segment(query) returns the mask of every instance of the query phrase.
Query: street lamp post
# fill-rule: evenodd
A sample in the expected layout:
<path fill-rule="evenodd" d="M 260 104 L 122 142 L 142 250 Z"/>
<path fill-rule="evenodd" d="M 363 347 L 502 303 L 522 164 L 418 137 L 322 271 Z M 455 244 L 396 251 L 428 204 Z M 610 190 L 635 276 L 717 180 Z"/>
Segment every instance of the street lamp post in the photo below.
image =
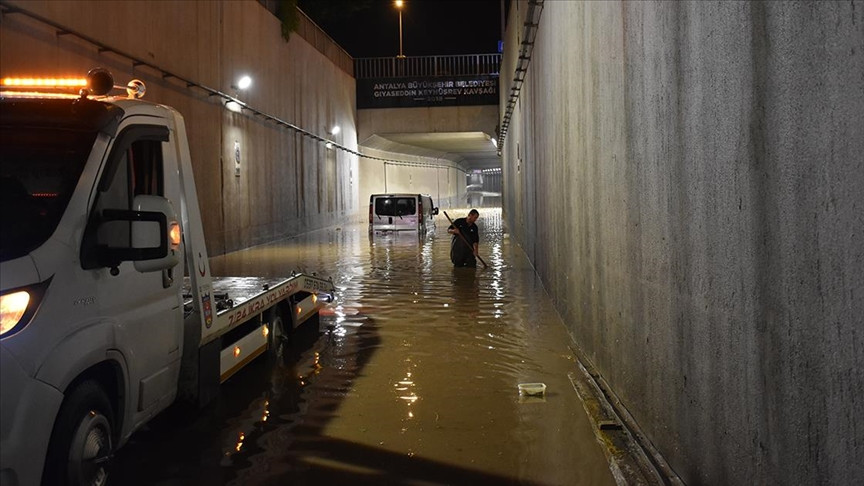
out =
<path fill-rule="evenodd" d="M 403 0 L 395 0 L 395 5 L 399 13 L 399 53 L 398 58 L 404 58 L 403 49 L 403 45 L 402 22 L 402 8 L 404 4 Z"/>

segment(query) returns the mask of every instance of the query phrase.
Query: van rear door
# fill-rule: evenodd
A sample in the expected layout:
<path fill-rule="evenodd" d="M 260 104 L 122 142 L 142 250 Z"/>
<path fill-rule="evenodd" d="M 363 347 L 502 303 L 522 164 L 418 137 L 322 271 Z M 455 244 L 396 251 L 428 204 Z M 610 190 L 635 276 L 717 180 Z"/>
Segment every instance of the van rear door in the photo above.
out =
<path fill-rule="evenodd" d="M 371 199 L 371 218 L 370 225 L 371 229 L 379 231 L 417 230 L 419 221 L 417 211 L 417 196 L 409 195 L 373 195 Z"/>

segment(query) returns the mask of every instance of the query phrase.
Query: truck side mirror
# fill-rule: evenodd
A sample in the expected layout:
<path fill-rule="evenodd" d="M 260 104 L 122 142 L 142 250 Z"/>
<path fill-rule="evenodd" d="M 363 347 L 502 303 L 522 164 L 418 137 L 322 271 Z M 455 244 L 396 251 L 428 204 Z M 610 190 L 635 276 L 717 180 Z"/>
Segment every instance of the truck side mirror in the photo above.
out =
<path fill-rule="evenodd" d="M 432 214 L 434 215 L 438 215 L 439 213 L 439 208 L 435 207 L 432 210 Z"/>
<path fill-rule="evenodd" d="M 103 210 L 97 231 L 97 249 L 99 262 L 104 266 L 112 267 L 112 274 L 122 261 L 133 261 L 136 270 L 140 272 L 150 272 L 171 269 L 179 263 L 180 229 L 171 202 L 161 196 L 137 195 L 133 202 L 134 210 L 123 210 L 109 209 Z"/>
<path fill-rule="evenodd" d="M 141 223 L 132 225 L 132 244 L 134 248 L 147 248 L 149 244 L 152 248 L 158 240 L 160 251 L 164 242 L 167 241 L 167 251 L 161 254 L 158 258 L 138 260 L 134 261 L 135 269 L 140 272 L 152 272 L 170 269 L 177 265 L 180 261 L 181 230 L 173 206 L 169 200 L 161 196 L 139 195 L 133 199 L 133 204 L 137 211 L 158 213 L 166 219 L 167 227 L 163 229 L 160 225 L 158 235 L 153 233 L 158 229 L 152 223 L 148 225 Z"/>

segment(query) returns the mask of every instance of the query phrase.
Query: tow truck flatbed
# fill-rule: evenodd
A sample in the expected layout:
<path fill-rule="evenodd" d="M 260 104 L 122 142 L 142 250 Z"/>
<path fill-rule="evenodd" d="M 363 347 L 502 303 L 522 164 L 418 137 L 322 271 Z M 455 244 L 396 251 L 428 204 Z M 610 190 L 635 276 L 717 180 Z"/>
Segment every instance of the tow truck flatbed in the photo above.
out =
<path fill-rule="evenodd" d="M 295 274 L 290 277 L 212 277 L 212 300 L 216 310 L 216 317 L 212 326 L 203 338 L 202 343 L 207 343 L 226 333 L 244 322 L 248 316 L 261 313 L 285 298 L 302 291 L 309 294 L 306 298 L 295 303 L 292 307 L 292 312 L 300 319 L 293 319 L 294 322 L 302 322 L 308 313 L 317 311 L 316 306 L 319 292 L 332 296 L 335 290 L 332 282 L 319 277 L 302 274 Z M 184 311 L 188 314 L 195 308 L 190 278 L 185 276 L 183 289 Z"/>

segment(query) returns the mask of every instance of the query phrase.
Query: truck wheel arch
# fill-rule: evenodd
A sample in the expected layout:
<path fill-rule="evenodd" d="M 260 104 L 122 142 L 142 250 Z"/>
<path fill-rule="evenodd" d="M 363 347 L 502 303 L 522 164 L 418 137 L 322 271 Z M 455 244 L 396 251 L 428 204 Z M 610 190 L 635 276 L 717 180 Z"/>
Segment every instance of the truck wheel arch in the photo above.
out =
<path fill-rule="evenodd" d="M 89 367 L 81 372 L 63 388 L 64 401 L 83 383 L 87 381 L 93 382 L 99 386 L 106 394 L 114 415 L 115 447 L 118 445 L 126 411 L 127 395 L 125 373 L 125 366 L 115 359 L 106 359 Z M 115 350 L 108 354 L 119 355 Z"/>
<path fill-rule="evenodd" d="M 60 360 L 49 359 L 44 362 L 36 374 L 35 378 L 56 388 L 64 393 L 64 400 L 78 385 L 87 380 L 92 380 L 101 386 L 107 395 L 114 412 L 115 447 L 123 442 L 130 432 L 124 426 L 129 393 L 128 384 L 128 368 L 123 355 L 119 350 L 107 348 L 93 348 L 88 353 L 78 356 L 74 364 Z M 105 339 L 111 332 L 111 323 L 104 326 L 91 326 L 64 339 L 61 344 L 53 349 L 49 356 L 68 356 L 73 349 L 87 349 L 80 344 L 82 339 L 92 342 L 103 342 L 109 345 L 113 340 L 113 335 L 109 341 Z"/>
<path fill-rule="evenodd" d="M 36 373 L 35 378 L 64 392 L 74 380 L 83 375 L 85 371 L 104 361 L 112 360 L 117 362 L 125 376 L 127 369 L 121 351 L 111 351 L 115 348 L 114 329 L 116 324 L 109 321 L 102 321 L 80 329 L 58 340 L 56 346 L 47 353 L 47 357 L 41 364 Z M 74 361 L 68 360 L 69 356 L 75 356 Z"/>

